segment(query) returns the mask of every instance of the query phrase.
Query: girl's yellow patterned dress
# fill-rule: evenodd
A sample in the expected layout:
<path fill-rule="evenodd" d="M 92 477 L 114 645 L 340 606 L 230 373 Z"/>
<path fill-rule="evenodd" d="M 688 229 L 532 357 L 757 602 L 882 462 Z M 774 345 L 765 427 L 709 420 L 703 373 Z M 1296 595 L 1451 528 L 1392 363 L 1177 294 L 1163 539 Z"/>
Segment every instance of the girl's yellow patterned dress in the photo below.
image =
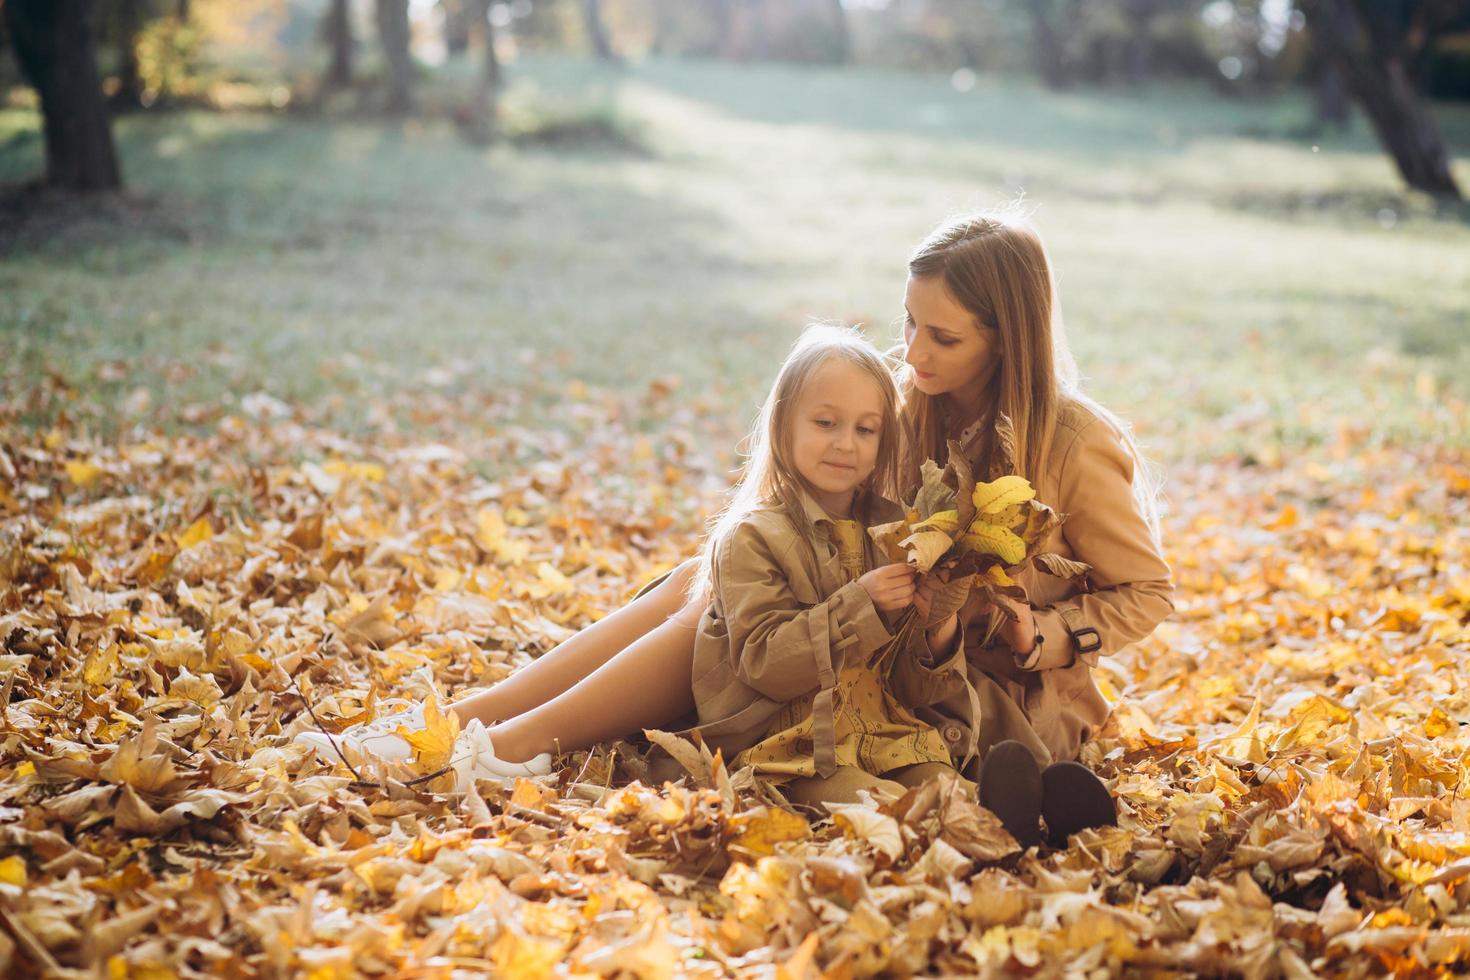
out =
<path fill-rule="evenodd" d="M 896 656 L 904 654 L 898 637 L 883 647 L 868 664 L 851 664 L 841 671 L 836 682 L 834 730 L 837 765 L 857 767 L 875 776 L 906 766 L 930 761 L 951 765 L 950 753 L 938 732 L 920 720 L 890 694 L 885 683 Z M 814 693 L 789 702 L 773 719 L 766 738 L 735 756 L 731 767 L 755 766 L 756 772 L 777 782 L 792 777 L 817 775 L 813 754 L 812 708 Z M 856 521 L 834 521 L 844 582 L 853 582 L 865 572 L 864 529 Z"/>

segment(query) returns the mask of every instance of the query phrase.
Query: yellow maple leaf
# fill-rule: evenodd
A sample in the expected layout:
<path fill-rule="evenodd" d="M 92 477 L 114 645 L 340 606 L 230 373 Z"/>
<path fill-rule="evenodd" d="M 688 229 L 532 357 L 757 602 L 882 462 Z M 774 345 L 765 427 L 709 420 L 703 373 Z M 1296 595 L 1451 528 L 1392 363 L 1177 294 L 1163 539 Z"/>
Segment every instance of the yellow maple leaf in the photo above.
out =
<path fill-rule="evenodd" d="M 211 539 L 213 535 L 212 527 L 206 517 L 200 517 L 176 539 L 178 547 L 182 550 Z"/>
<path fill-rule="evenodd" d="M 381 464 L 369 462 L 357 462 L 339 459 L 331 459 L 322 465 L 322 470 L 333 476 L 344 477 L 372 482 L 381 482 L 386 476 L 385 468 Z"/>
<path fill-rule="evenodd" d="M 546 594 L 550 595 L 565 594 L 571 592 L 574 586 L 571 580 L 548 562 L 542 562 L 537 565 L 536 571 L 539 584 Z"/>
<path fill-rule="evenodd" d="M 983 515 L 997 514 L 1009 507 L 1034 498 L 1036 493 L 1027 480 L 1019 476 L 1009 474 L 989 483 L 976 483 L 972 499 L 976 510 Z"/>
<path fill-rule="evenodd" d="M 510 564 L 515 564 L 524 560 L 530 552 L 530 545 L 526 542 L 514 539 L 509 536 L 509 525 L 498 508 L 486 508 L 479 511 L 476 518 L 477 528 L 474 538 L 475 543 L 501 561 Z"/>
<path fill-rule="evenodd" d="M 104 469 L 92 463 L 81 461 L 68 461 L 65 465 L 65 471 L 69 480 L 82 489 L 89 489 L 104 473 Z"/>
<path fill-rule="evenodd" d="M 119 650 L 117 646 L 110 646 L 104 649 L 99 648 L 88 655 L 83 665 L 83 679 L 87 684 L 95 687 L 104 685 L 111 681 L 119 666 Z"/>
<path fill-rule="evenodd" d="M 746 816 L 741 822 L 739 834 L 730 845 L 761 855 L 773 855 L 777 843 L 805 839 L 810 831 L 809 825 L 801 816 L 790 811 L 769 806 Z"/>
<path fill-rule="evenodd" d="M 1016 581 L 1007 574 L 1001 566 L 997 565 L 992 565 L 984 571 L 983 576 L 992 584 L 999 587 L 1009 587 L 1017 585 Z"/>
<path fill-rule="evenodd" d="M 912 526 L 913 532 L 927 529 L 940 531 L 952 535 L 958 528 L 959 519 L 957 510 L 948 510 L 934 513 L 927 519 Z"/>
<path fill-rule="evenodd" d="M 1435 707 L 1424 722 L 1424 733 L 1431 738 L 1437 738 L 1459 727 L 1438 707 Z"/>
<path fill-rule="evenodd" d="M 976 552 L 997 556 L 1008 565 L 1016 564 L 1024 559 L 1026 550 L 1025 541 L 1007 528 L 988 524 L 975 524 L 961 540 L 962 544 Z"/>
<path fill-rule="evenodd" d="M 442 714 L 435 698 L 431 695 L 424 704 L 424 728 L 415 731 L 401 725 L 394 732 L 404 738 L 414 750 L 415 757 L 411 768 L 424 775 L 443 769 L 449 762 L 460 727 L 457 715 L 452 711 Z"/>
<path fill-rule="evenodd" d="M 12 855 L 0 861 L 0 881 L 6 884 L 24 887 L 27 881 L 27 868 L 24 858 L 19 855 Z"/>

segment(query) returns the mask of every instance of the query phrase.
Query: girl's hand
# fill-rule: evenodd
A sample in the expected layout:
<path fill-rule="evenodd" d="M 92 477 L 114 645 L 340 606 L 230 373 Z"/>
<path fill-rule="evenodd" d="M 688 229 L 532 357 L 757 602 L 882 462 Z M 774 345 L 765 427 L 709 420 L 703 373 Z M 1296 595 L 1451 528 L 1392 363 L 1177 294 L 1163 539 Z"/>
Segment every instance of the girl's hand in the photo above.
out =
<path fill-rule="evenodd" d="M 948 572 L 935 572 L 921 577 L 916 588 L 914 604 L 922 621 L 927 625 L 935 594 L 948 582 Z M 940 623 L 933 626 L 926 626 L 926 637 L 930 652 L 936 654 L 947 651 L 953 643 L 958 627 L 958 612 L 952 614 Z"/>
<path fill-rule="evenodd" d="M 914 604 L 922 620 L 927 623 L 935 595 L 948 581 L 948 571 L 935 571 L 928 574 L 919 576 L 916 585 L 914 599 Z"/>
<path fill-rule="evenodd" d="M 913 603 L 915 595 L 914 569 L 906 564 L 891 564 L 870 571 L 859 578 L 858 582 L 869 595 L 875 607 L 882 613 L 893 614 L 903 610 Z"/>

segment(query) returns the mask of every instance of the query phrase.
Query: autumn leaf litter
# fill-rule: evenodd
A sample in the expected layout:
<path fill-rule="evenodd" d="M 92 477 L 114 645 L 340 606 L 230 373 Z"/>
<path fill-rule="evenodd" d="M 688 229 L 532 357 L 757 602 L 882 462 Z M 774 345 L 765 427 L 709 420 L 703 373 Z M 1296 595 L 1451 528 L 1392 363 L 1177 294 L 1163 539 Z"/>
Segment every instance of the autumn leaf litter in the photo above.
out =
<path fill-rule="evenodd" d="M 534 425 L 509 402 L 416 407 L 461 421 L 440 431 L 347 436 L 284 406 L 245 406 L 191 433 L 142 431 L 105 442 L 64 421 L 38 433 L 0 421 L 0 724 L 0 961 L 10 973 L 50 969 L 124 976 L 439 974 L 671 976 L 1195 972 L 1253 977 L 1453 973 L 1470 961 L 1470 808 L 1464 784 L 1470 704 L 1461 688 L 1470 626 L 1470 465 L 1449 450 L 1322 450 L 1276 470 L 1221 461 L 1172 469 L 1165 543 L 1180 586 L 1180 612 L 1149 641 L 1104 662 L 1096 676 L 1121 707 L 1084 753 L 1119 797 L 1120 827 L 1084 832 L 1063 852 L 1019 854 L 994 819 L 951 784 L 930 784 L 893 801 L 798 815 L 703 747 L 654 732 L 668 752 L 629 742 L 560 757 L 554 778 L 457 795 L 377 771 L 366 787 L 290 742 L 315 712 L 331 730 L 371 716 L 388 697 L 451 699 L 466 688 L 491 683 L 623 602 L 636 587 L 688 554 L 729 473 L 732 420 L 663 382 L 634 398 L 579 387 L 550 400 Z"/>

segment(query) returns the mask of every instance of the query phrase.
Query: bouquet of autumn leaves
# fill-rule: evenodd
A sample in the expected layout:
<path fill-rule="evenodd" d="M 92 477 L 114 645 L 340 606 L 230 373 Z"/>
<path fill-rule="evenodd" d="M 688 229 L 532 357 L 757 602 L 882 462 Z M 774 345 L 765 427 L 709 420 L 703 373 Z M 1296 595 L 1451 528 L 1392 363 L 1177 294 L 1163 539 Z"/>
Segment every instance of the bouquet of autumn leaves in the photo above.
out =
<path fill-rule="evenodd" d="M 949 464 L 942 468 L 928 459 L 921 470 L 922 483 L 902 520 L 869 528 L 869 534 L 893 562 L 906 562 L 923 574 L 939 574 L 946 579 L 932 601 L 926 628 L 939 625 L 973 596 L 986 600 L 993 611 L 981 644 L 989 643 L 1004 621 L 1017 616 L 1002 598 L 1025 600 L 1027 595 L 1014 576 L 1030 564 L 1057 577 L 1083 580 L 1091 566 L 1055 554 L 1038 552 L 1041 544 L 1066 518 L 1039 500 L 1029 481 L 1018 475 L 1002 474 L 987 482 L 977 482 L 957 443 L 948 443 Z M 898 624 L 902 631 L 913 629 L 918 611 L 912 608 Z M 1001 445 L 1007 445 L 1002 421 Z M 1012 463 L 997 461 L 1002 469 Z"/>

